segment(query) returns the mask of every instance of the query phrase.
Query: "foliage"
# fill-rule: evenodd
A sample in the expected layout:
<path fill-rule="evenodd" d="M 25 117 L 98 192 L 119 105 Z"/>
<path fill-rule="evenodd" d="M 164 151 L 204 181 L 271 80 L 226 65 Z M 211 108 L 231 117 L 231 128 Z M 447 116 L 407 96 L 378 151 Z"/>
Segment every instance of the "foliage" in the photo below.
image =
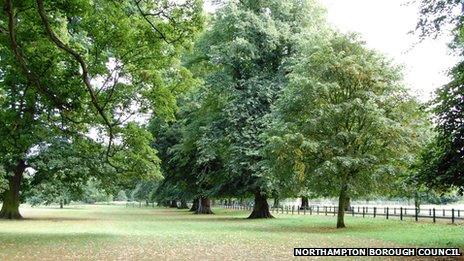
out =
<path fill-rule="evenodd" d="M 202 186 L 205 193 L 212 195 L 233 195 L 242 196 L 247 193 L 258 191 L 265 192 L 270 189 L 269 180 L 265 178 L 261 164 L 263 157 L 260 153 L 265 143 L 259 138 L 268 125 L 266 117 L 278 95 L 285 85 L 286 64 L 288 59 L 295 51 L 298 40 L 307 34 L 316 33 L 323 27 L 323 10 L 313 1 L 230 1 L 219 10 L 211 22 L 211 26 L 197 43 L 194 57 L 205 70 L 200 71 L 200 75 L 205 81 L 203 92 L 198 98 L 199 107 L 192 113 L 193 119 L 188 121 L 183 135 L 182 146 L 176 147 L 189 153 L 189 159 L 194 161 L 198 177 L 197 185 Z"/>
<path fill-rule="evenodd" d="M 184 79 L 189 74 L 179 63 L 180 52 L 190 46 L 195 35 L 201 30 L 203 21 L 201 0 L 188 0 L 180 4 L 174 1 L 130 1 L 93 1 L 83 0 L 57 1 L 30 0 L 22 1 L 4 0 L 0 17 L 0 128 L 0 165 L 9 173 L 13 173 L 17 180 L 22 176 L 36 147 L 44 146 L 61 137 L 69 137 L 92 133 L 96 133 L 104 149 L 99 149 L 98 167 L 103 160 L 105 169 L 113 167 L 113 173 L 122 174 L 114 180 L 125 182 L 129 176 L 159 176 L 159 161 L 154 150 L 149 147 L 149 141 L 153 138 L 137 123 L 144 114 L 154 114 L 170 118 L 175 108 L 176 89 L 182 88 Z"/>
<path fill-rule="evenodd" d="M 281 174 L 279 165 L 290 167 L 288 171 L 282 172 L 281 179 L 303 181 L 309 190 L 323 196 L 339 196 L 342 206 L 347 198 L 377 193 L 383 190 L 387 190 L 394 180 L 414 162 L 414 151 L 421 147 L 416 127 L 423 124 L 416 102 L 406 94 L 399 82 L 400 78 L 398 70 L 390 65 L 388 61 L 374 51 L 367 50 L 355 36 L 346 36 L 335 33 L 319 45 L 313 45 L 311 40 L 289 75 L 290 83 L 276 107 L 274 128 L 276 134 L 269 134 L 270 146 L 274 156 L 271 160 L 277 167 L 273 173 L 277 176 Z"/>
<path fill-rule="evenodd" d="M 462 193 L 464 188 L 464 101 L 464 79 L 463 74 L 464 68 L 464 64 L 461 60 L 450 72 L 451 82 L 443 86 L 436 91 L 436 96 L 433 102 L 433 111 L 436 116 L 436 130 L 437 134 L 434 141 L 429 144 L 423 155 L 420 179 L 433 188 L 443 191 L 457 187 Z M 422 17 L 417 26 L 426 37 L 432 33 L 438 34 L 445 26 L 451 25 L 453 29 L 454 40 L 452 44 L 453 50 L 459 50 L 462 57 L 464 39 L 463 12 L 463 5 L 461 1 L 454 1 L 448 0 L 444 1 L 423 1 Z"/>

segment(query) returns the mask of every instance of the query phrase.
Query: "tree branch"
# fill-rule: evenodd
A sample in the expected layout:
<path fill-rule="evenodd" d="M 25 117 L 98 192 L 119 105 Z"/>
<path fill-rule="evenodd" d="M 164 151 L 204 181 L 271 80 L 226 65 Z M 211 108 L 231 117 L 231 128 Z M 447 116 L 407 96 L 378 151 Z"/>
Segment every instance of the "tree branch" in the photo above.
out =
<path fill-rule="evenodd" d="M 87 65 L 82 56 L 76 51 L 61 41 L 57 36 L 52 29 L 45 11 L 44 6 L 43 0 L 37 0 L 38 12 L 44 26 L 47 34 L 53 43 L 60 49 L 71 55 L 79 64 L 82 70 L 82 79 L 85 86 L 91 98 L 91 101 L 97 112 L 101 117 L 108 128 L 109 142 L 108 146 L 107 157 L 109 155 L 109 151 L 112 144 L 113 138 L 113 125 L 112 121 L 108 118 L 103 109 L 100 105 L 96 94 L 92 87 L 90 79 Z"/>

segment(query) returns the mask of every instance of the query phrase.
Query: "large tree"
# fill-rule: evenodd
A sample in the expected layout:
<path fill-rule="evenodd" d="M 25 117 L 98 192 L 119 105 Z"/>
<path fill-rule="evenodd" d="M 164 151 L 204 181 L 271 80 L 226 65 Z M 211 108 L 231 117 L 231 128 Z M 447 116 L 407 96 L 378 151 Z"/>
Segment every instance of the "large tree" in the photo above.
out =
<path fill-rule="evenodd" d="M 459 188 L 462 194 L 464 187 L 464 78 L 464 62 L 460 61 L 450 72 L 451 81 L 447 84 L 437 89 L 435 98 L 433 101 L 433 111 L 436 116 L 436 137 L 429 145 L 423 156 L 423 164 L 420 177 L 427 185 L 440 190 L 445 190 L 455 187 Z M 421 16 L 416 28 L 422 38 L 431 36 L 436 37 L 445 29 L 451 29 L 454 39 L 451 44 L 452 49 L 462 57 L 464 49 L 463 25 L 464 19 L 464 5 L 463 1 L 451 0 L 430 1 L 423 0 L 421 6 Z"/>
<path fill-rule="evenodd" d="M 398 70 L 390 65 L 387 60 L 375 52 L 367 49 L 353 36 L 346 36 L 335 33 L 316 45 L 310 40 L 306 45 L 306 49 L 297 59 L 289 77 L 290 85 L 284 92 L 276 108 L 274 128 L 276 135 L 270 135 L 270 150 L 275 153 L 276 164 L 282 163 L 284 159 L 294 166 L 282 176 L 291 180 L 304 181 L 309 190 L 322 196 L 339 196 L 337 228 L 345 228 L 344 217 L 347 200 L 354 195 L 368 195 L 379 190 L 407 167 L 410 160 L 410 153 L 418 146 L 414 136 L 414 127 L 417 123 L 416 103 L 407 94 L 400 84 L 400 76 Z M 290 159 L 286 153 L 290 153 Z"/>
<path fill-rule="evenodd" d="M 39 144 L 48 143 L 58 136 L 94 133 L 107 145 L 100 158 L 114 168 L 116 172 L 135 173 L 136 169 L 126 168 L 128 163 L 140 164 L 137 171 L 151 172 L 157 169 L 157 160 L 153 150 L 145 144 L 148 140 L 142 130 L 134 123 L 128 124 L 140 113 L 163 113 L 172 103 L 172 97 L 165 86 L 180 66 L 176 59 L 178 52 L 189 43 L 202 21 L 201 1 L 191 0 L 180 3 L 173 1 L 126 0 L 122 1 L 59 1 L 27 0 L 23 1 L 3 0 L 0 16 L 0 129 L 0 165 L 7 171 L 8 187 L 1 197 L 3 202 L 0 218 L 20 218 L 19 208 L 23 175 L 29 165 L 28 158 Z M 123 155 L 128 148 L 129 156 Z"/>
<path fill-rule="evenodd" d="M 213 68 L 204 78 L 209 95 L 202 105 L 206 111 L 207 123 L 202 126 L 203 134 L 198 142 L 200 155 L 199 159 L 204 164 L 213 166 L 203 180 L 214 181 L 212 190 L 218 195 L 254 196 L 255 200 L 254 208 L 250 218 L 267 218 L 271 217 L 267 200 L 271 192 L 271 183 L 263 173 L 262 162 L 263 156 L 261 151 L 265 143 L 260 137 L 267 127 L 267 116 L 279 93 L 286 84 L 286 63 L 289 57 L 296 52 L 297 41 L 325 26 L 323 18 L 323 10 L 313 1 L 266 1 L 230 1 L 217 11 L 211 25 L 199 43 L 198 59 Z M 223 163 L 222 169 L 215 169 L 217 162 Z M 208 105 L 211 109 L 208 114 Z"/>

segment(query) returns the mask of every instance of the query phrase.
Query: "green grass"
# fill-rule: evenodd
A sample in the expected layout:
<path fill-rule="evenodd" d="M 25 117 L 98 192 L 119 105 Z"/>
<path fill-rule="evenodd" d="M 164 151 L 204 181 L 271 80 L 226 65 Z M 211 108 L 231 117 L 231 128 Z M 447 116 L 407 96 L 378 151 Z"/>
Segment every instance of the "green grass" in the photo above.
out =
<path fill-rule="evenodd" d="M 418 223 L 407 221 L 346 217 L 347 228 L 340 230 L 334 229 L 335 221 L 334 216 L 306 216 L 278 215 L 276 219 L 268 220 L 246 220 L 247 212 L 221 209 L 215 209 L 216 215 L 205 216 L 193 215 L 185 210 L 140 208 L 126 208 L 122 206 L 74 206 L 63 210 L 52 208 L 23 208 L 22 213 L 27 219 L 20 221 L 0 221 L 0 260 L 27 259 L 100 259 L 137 259 L 195 259 L 235 260 L 242 259 L 291 259 L 293 247 L 386 247 L 419 246 L 436 247 L 443 246 L 464 248 L 464 225 Z"/>

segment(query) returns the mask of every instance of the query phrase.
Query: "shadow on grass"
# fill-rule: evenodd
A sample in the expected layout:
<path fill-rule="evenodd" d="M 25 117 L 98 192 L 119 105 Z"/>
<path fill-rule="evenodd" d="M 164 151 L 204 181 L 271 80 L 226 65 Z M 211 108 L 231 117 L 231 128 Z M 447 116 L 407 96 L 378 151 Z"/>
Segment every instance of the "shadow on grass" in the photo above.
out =
<path fill-rule="evenodd" d="M 15 245 L 19 245 L 25 243 L 23 246 L 27 248 L 29 243 L 40 244 L 38 245 L 44 244 L 44 245 L 57 242 L 78 243 L 84 243 L 99 241 L 107 241 L 107 240 L 115 237 L 115 235 L 102 233 L 73 233 L 39 232 L 35 233 L 31 232 L 23 232 L 19 233 L 15 232 L 0 232 L 0 240 L 2 243 L 2 245 L 10 244 Z"/>

